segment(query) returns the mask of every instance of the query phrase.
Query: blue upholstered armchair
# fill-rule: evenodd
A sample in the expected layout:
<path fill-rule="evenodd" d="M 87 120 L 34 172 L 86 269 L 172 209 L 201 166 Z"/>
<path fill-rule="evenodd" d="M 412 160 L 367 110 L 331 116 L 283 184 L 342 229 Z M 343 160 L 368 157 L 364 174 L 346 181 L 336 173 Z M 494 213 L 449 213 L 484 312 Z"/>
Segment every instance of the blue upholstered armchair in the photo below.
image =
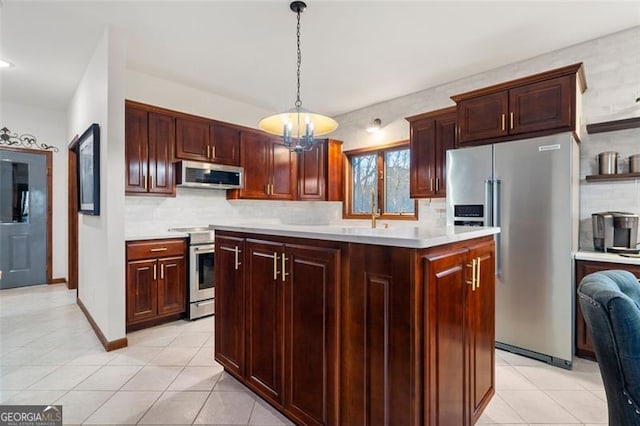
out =
<path fill-rule="evenodd" d="M 586 323 L 591 335 L 606 393 L 610 426 L 640 426 L 640 284 L 633 274 L 618 269 L 593 273 L 583 278 L 578 289 L 579 300 Z"/>

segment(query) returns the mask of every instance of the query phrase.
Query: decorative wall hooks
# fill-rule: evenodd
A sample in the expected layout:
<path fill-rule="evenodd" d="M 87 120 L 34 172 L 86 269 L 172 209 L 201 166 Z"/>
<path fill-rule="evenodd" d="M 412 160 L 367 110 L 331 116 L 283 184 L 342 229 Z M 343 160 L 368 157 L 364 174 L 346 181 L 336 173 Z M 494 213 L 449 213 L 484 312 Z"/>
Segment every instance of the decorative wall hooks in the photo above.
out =
<path fill-rule="evenodd" d="M 4 145 L 9 146 L 52 151 L 55 152 L 59 152 L 58 148 L 54 146 L 42 143 L 38 143 L 35 136 L 28 134 L 19 135 L 16 133 L 12 133 L 8 128 L 4 127 L 0 131 L 0 146 Z"/>

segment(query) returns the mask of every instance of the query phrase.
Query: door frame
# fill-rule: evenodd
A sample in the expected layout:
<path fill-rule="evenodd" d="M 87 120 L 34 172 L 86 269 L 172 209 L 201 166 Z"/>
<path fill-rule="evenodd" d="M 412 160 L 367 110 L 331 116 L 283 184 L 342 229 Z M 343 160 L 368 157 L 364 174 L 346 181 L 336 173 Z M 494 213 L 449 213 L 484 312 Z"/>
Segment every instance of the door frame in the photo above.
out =
<path fill-rule="evenodd" d="M 68 146 L 68 260 L 67 287 L 70 289 L 76 289 L 76 296 L 78 293 L 78 185 L 77 162 L 77 152 L 76 150 L 79 137 L 76 134 Z"/>
<path fill-rule="evenodd" d="M 46 162 L 47 188 L 46 224 L 46 240 L 47 244 L 46 251 L 46 284 L 53 284 L 52 271 L 52 200 L 53 196 L 52 191 L 52 158 L 53 153 L 48 151 L 24 148 L 16 148 L 0 146 L 0 150 L 36 154 L 45 155 Z"/>

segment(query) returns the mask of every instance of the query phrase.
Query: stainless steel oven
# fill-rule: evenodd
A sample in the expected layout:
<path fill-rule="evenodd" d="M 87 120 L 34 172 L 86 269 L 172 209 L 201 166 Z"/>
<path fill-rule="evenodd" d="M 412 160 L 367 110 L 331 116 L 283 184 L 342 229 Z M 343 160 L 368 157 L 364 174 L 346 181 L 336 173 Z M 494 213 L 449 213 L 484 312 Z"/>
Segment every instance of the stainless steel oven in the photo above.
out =
<path fill-rule="evenodd" d="M 206 227 L 195 227 L 191 228 L 174 228 L 170 231 L 185 232 L 189 234 L 189 318 L 193 320 L 202 317 L 214 314 L 215 280 L 214 275 L 215 255 L 214 253 L 215 243 L 214 231 Z"/>
<path fill-rule="evenodd" d="M 214 314 L 214 299 L 215 295 L 214 266 L 215 257 L 214 252 L 215 244 L 201 244 L 199 245 L 190 245 L 190 271 L 189 278 L 190 310 L 189 315 L 191 319 Z"/>

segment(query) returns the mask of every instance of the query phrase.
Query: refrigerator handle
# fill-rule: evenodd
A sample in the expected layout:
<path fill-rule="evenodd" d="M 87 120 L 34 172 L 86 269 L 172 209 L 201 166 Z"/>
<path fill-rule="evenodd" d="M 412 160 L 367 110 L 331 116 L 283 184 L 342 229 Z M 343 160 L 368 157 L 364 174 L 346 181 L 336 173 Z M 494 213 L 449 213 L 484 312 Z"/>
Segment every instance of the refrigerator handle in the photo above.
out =
<path fill-rule="evenodd" d="M 486 211 L 484 213 L 484 226 L 494 226 L 493 207 L 493 181 L 489 179 L 484 181 L 485 185 L 485 197 L 484 206 Z"/>
<path fill-rule="evenodd" d="M 493 226 L 497 227 L 501 226 L 501 180 L 496 178 L 493 182 Z M 501 267 L 501 242 L 503 229 L 501 232 L 496 235 L 496 275 L 500 277 L 502 272 Z"/>

